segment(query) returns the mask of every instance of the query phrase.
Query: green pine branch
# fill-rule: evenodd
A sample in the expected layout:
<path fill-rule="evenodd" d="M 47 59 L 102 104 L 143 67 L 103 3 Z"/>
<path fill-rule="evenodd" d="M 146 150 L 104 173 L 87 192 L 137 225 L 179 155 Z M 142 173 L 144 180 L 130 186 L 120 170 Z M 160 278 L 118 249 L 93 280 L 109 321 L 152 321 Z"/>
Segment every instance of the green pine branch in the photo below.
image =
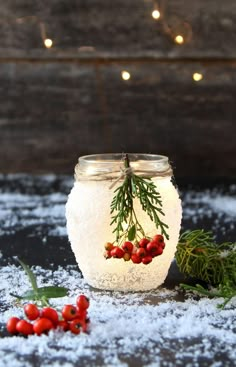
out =
<path fill-rule="evenodd" d="M 157 190 L 155 185 L 150 178 L 144 178 L 132 173 L 127 174 L 123 182 L 114 192 L 114 196 L 111 203 L 110 209 L 111 217 L 111 221 L 110 225 L 115 225 L 113 232 L 116 236 L 116 240 L 118 243 L 127 238 L 130 240 L 137 239 L 145 237 L 145 232 L 137 217 L 136 213 L 134 209 L 133 201 L 136 197 L 138 199 L 143 209 L 154 223 L 156 228 L 159 229 L 166 239 L 170 239 L 167 232 L 168 225 L 162 221 L 161 216 L 165 215 L 162 209 L 162 202 L 160 193 Z M 129 167 L 129 158 L 126 154 L 125 167 Z"/>
<path fill-rule="evenodd" d="M 180 286 L 186 290 L 193 291 L 211 297 L 224 297 L 224 302 L 218 307 L 224 307 L 232 298 L 236 296 L 236 243 L 226 242 L 218 245 L 214 240 L 212 233 L 202 230 L 195 230 L 193 231 L 188 231 L 182 234 L 178 243 L 175 258 L 180 271 L 185 274 L 194 278 L 205 282 L 210 286 L 210 290 L 206 289 L 198 284 L 194 287 L 186 284 Z"/>

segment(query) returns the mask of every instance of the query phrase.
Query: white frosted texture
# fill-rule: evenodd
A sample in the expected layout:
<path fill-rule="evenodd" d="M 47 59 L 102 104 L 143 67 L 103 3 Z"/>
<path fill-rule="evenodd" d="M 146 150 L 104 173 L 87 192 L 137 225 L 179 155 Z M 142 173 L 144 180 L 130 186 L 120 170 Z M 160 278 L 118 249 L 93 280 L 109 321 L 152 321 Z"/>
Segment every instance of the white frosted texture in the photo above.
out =
<path fill-rule="evenodd" d="M 171 262 L 174 257 L 179 236 L 182 214 L 181 202 L 177 191 L 171 181 L 170 177 L 159 178 L 152 178 L 161 196 L 165 217 L 162 217 L 163 221 L 169 226 L 168 232 L 169 236 L 169 240 L 165 240 L 166 246 L 162 255 L 154 258 L 152 262 L 148 265 L 140 264 L 135 264 L 131 261 L 125 261 L 121 259 L 112 258 L 108 259 L 103 258 L 105 242 L 113 242 L 115 238 L 112 230 L 115 228 L 110 226 L 111 219 L 110 212 L 110 207 L 111 201 L 114 195 L 114 190 L 120 183 L 114 188 L 110 190 L 111 180 L 101 181 L 85 181 L 75 182 L 67 201 L 66 207 L 67 229 L 70 243 L 80 269 L 87 283 L 96 288 L 109 290 L 132 291 L 143 291 L 157 288 L 163 283 L 167 275 Z M 138 218 L 147 235 L 151 237 L 161 232 L 156 229 L 154 224 L 142 209 L 138 201 L 134 201 L 134 208 Z"/>

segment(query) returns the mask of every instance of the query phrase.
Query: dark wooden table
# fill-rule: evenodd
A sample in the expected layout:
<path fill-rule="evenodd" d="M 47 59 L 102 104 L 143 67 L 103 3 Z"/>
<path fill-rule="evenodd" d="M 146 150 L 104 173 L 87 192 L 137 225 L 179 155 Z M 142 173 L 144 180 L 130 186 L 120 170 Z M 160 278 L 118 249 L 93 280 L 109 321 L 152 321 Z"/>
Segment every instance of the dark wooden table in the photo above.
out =
<path fill-rule="evenodd" d="M 72 177 L 56 176 L 0 175 L 0 263 L 1 267 L 0 304 L 0 366 L 80 366 L 190 366 L 234 366 L 236 341 L 235 332 L 236 315 L 232 305 L 222 311 L 217 310 L 215 300 L 210 301 L 183 294 L 178 287 L 179 283 L 185 279 L 179 272 L 174 261 L 165 283 L 161 288 L 151 292 L 127 295 L 121 293 L 103 292 L 91 288 L 84 283 L 67 239 L 65 227 L 64 206 L 69 192 L 73 184 Z M 61 284 L 71 288 L 66 302 L 72 302 L 78 292 L 86 292 L 91 299 L 91 325 L 90 334 L 77 336 L 70 334 L 51 333 L 41 337 L 33 336 L 27 339 L 9 336 L 5 328 L 5 321 L 15 312 L 21 312 L 9 295 L 10 290 L 19 293 L 27 287 L 27 279 L 13 257 L 17 255 L 31 266 L 42 284 Z M 213 230 L 218 241 L 229 240 L 234 241 L 236 237 L 235 218 L 236 209 L 234 205 L 236 186 L 231 184 L 221 185 L 187 186 L 181 183 L 180 190 L 183 201 L 183 215 L 182 230 L 198 228 Z M 65 301 L 61 299 L 54 302 L 57 307 L 63 305 Z M 150 324 L 145 324 L 146 316 L 150 314 Z M 136 312 L 138 318 L 136 323 L 132 312 Z M 144 321 L 143 330 L 140 322 Z M 118 318 L 120 310 L 123 310 Z"/>

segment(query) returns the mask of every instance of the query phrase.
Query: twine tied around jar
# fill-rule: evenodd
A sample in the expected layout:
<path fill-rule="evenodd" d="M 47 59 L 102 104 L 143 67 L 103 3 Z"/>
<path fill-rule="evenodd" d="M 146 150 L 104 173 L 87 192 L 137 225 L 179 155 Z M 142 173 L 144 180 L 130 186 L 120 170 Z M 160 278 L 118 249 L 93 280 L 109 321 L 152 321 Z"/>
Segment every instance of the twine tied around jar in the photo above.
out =
<path fill-rule="evenodd" d="M 127 176 L 131 175 L 133 172 L 133 168 L 129 166 L 130 167 L 124 167 L 126 168 L 121 167 L 120 174 L 117 178 L 109 187 L 109 189 L 111 189 L 118 183 L 120 179 L 125 178 Z"/>
<path fill-rule="evenodd" d="M 156 170 L 158 169 L 152 170 L 142 170 L 134 169 L 136 168 L 130 166 L 128 167 L 120 167 L 120 170 L 116 170 L 107 172 L 96 171 L 90 172 L 84 172 L 80 167 L 79 162 L 75 167 L 75 172 L 74 177 L 76 181 L 85 181 L 90 179 L 97 180 L 104 180 L 102 179 L 109 180 L 114 180 L 109 187 L 109 189 L 111 189 L 122 179 L 134 173 L 138 175 L 140 175 L 147 178 L 158 177 L 164 177 L 173 176 L 173 172 L 171 166 L 169 165 L 167 169 L 160 171 Z"/>

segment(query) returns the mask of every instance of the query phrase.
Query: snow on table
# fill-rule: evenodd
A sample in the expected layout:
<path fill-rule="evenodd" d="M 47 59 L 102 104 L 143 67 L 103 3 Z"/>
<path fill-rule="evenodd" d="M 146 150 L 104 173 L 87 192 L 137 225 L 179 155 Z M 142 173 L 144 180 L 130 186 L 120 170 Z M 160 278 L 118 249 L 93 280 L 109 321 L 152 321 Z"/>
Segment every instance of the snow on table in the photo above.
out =
<path fill-rule="evenodd" d="M 233 367 L 236 356 L 236 300 L 232 301 L 223 311 L 216 307 L 222 300 L 180 296 L 179 287 L 163 288 L 144 293 L 126 293 L 101 291 L 90 288 L 84 281 L 72 255 L 67 240 L 65 228 L 64 207 L 72 182 L 71 178 L 52 176 L 41 177 L 19 176 L 0 176 L 0 214 L 1 218 L 0 231 L 1 250 L 0 263 L 0 326 L 0 367 L 57 366 L 71 367 L 76 366 L 132 366 L 136 367 L 181 366 L 189 367 L 196 366 Z M 14 261 L 12 257 L 17 254 L 22 256 L 33 268 L 38 280 L 39 286 L 57 284 L 70 288 L 68 297 L 52 300 L 52 304 L 60 310 L 65 303 L 74 303 L 77 295 L 84 292 L 90 299 L 89 316 L 91 320 L 90 334 L 73 335 L 69 332 L 52 331 L 47 335 L 27 337 L 9 336 L 5 330 L 5 324 L 8 318 L 14 315 L 22 318 L 23 312 L 9 293 L 23 293 L 29 286 L 28 280 L 24 272 Z M 218 238 L 233 240 L 235 233 L 234 223 L 236 215 L 235 186 L 205 190 L 182 190 L 184 216 L 183 221 L 183 229 L 192 228 L 213 228 Z"/>
<path fill-rule="evenodd" d="M 232 306 L 224 310 L 218 310 L 216 307 L 220 300 L 209 300 L 205 298 L 200 300 L 188 299 L 184 302 L 176 302 L 177 290 L 162 289 L 145 293 L 132 293 L 126 294 L 92 290 L 85 284 L 75 266 L 68 266 L 54 271 L 45 270 L 37 266 L 34 270 L 38 275 L 39 285 L 44 285 L 53 279 L 55 284 L 62 284 L 70 289 L 69 296 L 62 299 L 53 300 L 52 304 L 60 310 L 64 304 L 75 303 L 76 295 L 83 293 L 90 298 L 89 316 L 91 320 L 91 325 L 89 334 L 74 335 L 69 332 L 51 331 L 48 336 L 31 336 L 26 339 L 18 336 L 2 338 L 0 342 L 0 358 L 2 365 L 22 367 L 34 365 L 45 366 L 75 366 L 169 366 L 231 366 L 236 357 L 236 313 Z M 1 268 L 1 293 L 2 311 L 0 317 L 0 322 L 4 324 L 10 316 L 14 315 L 19 317 L 23 316 L 22 309 L 14 305 L 14 298 L 8 295 L 10 284 L 12 293 L 24 292 L 28 287 L 28 282 L 22 270 L 12 265 Z"/>

